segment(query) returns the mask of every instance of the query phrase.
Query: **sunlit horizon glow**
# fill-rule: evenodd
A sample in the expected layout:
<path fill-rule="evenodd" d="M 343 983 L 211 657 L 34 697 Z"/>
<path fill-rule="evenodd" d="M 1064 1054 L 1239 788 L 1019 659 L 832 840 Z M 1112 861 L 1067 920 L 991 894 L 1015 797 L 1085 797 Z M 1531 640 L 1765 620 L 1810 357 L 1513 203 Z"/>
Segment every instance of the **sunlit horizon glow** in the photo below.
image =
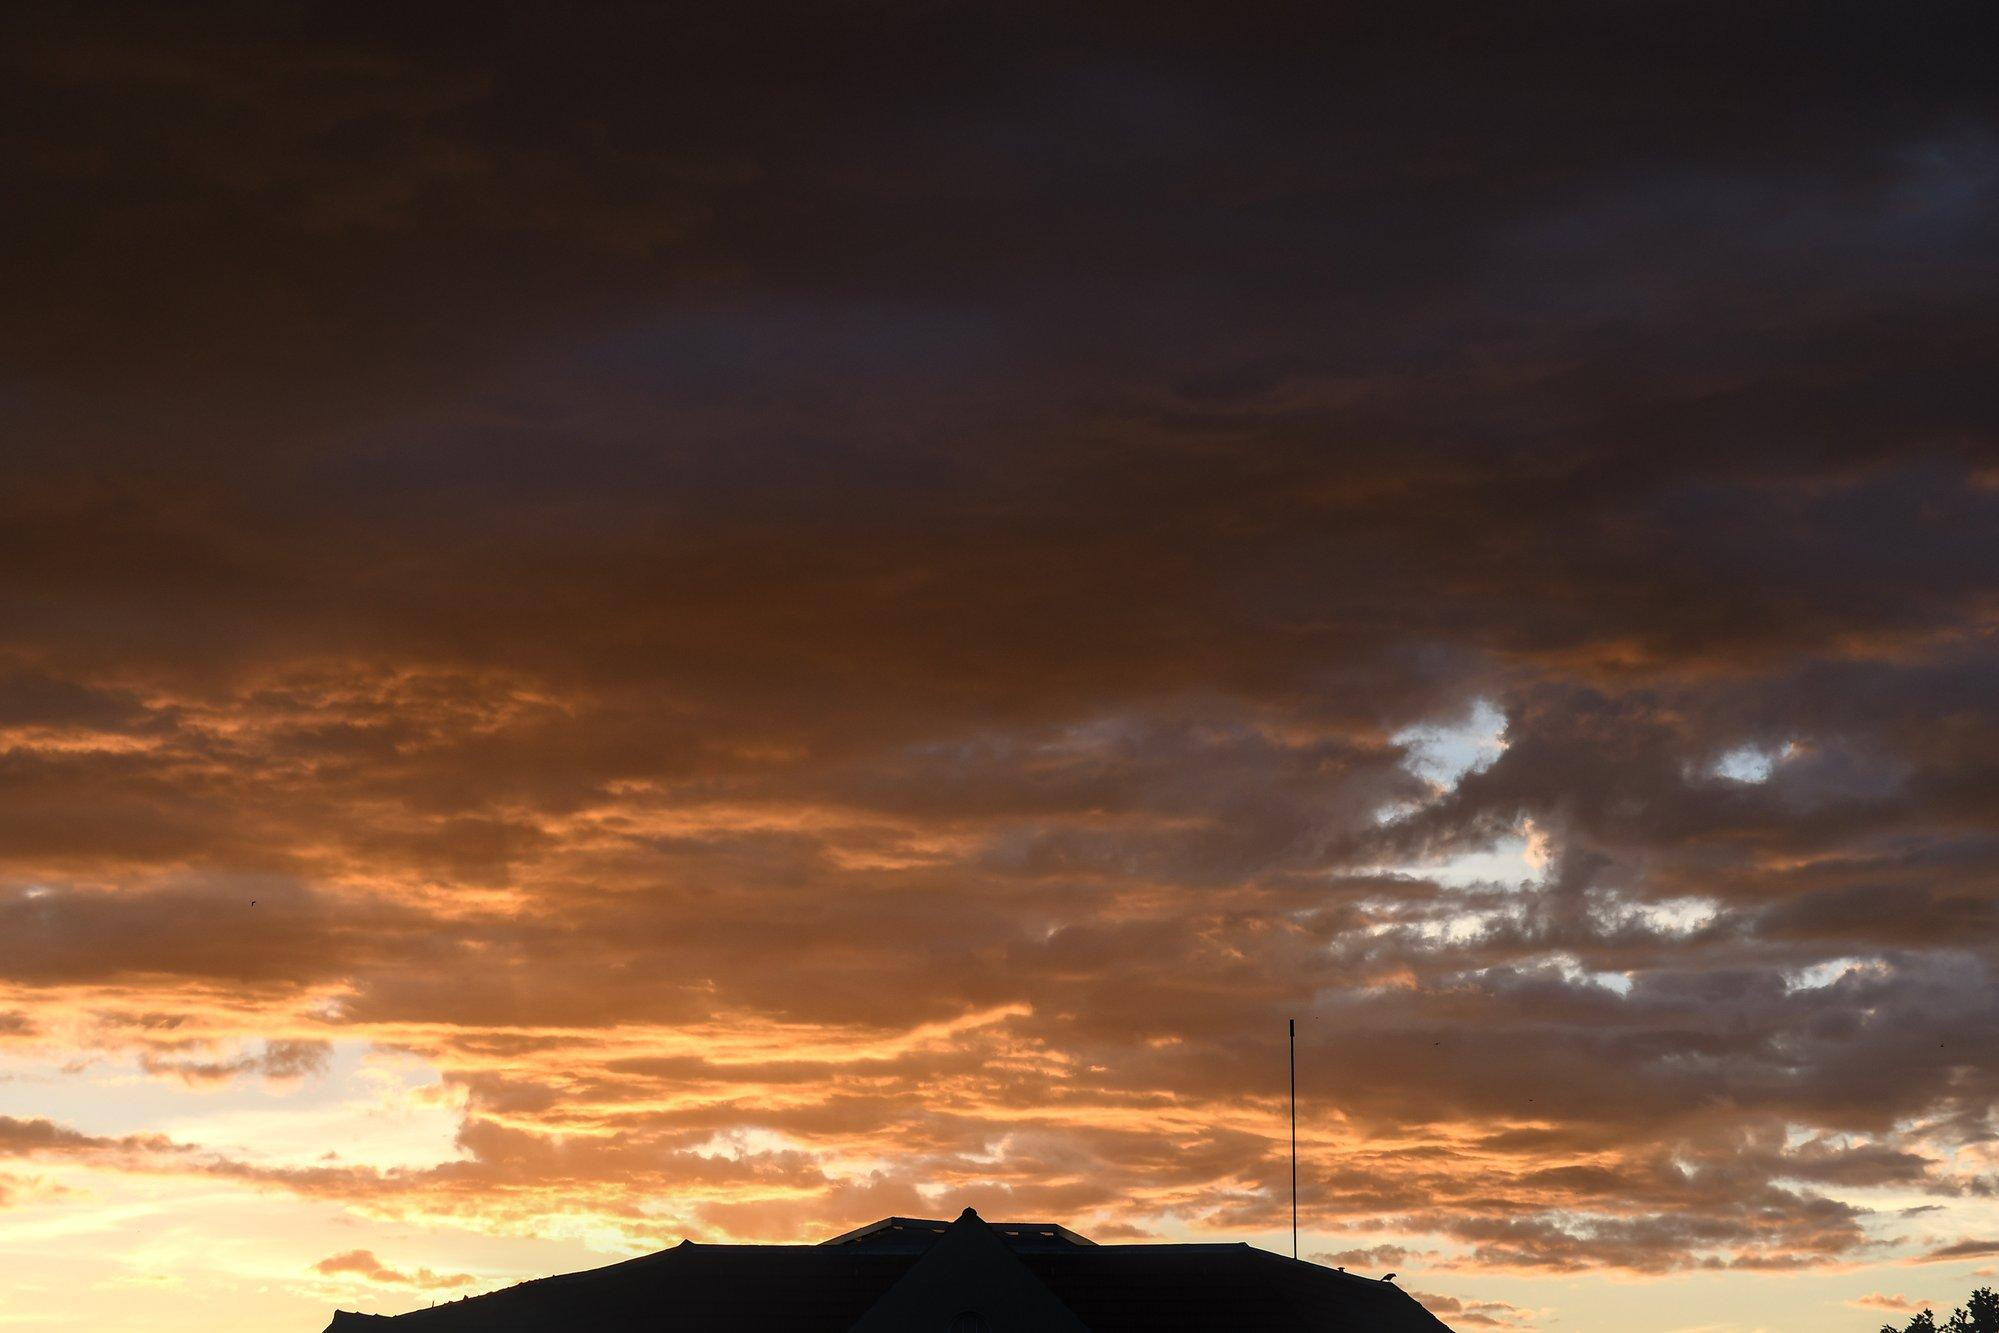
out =
<path fill-rule="evenodd" d="M 1533 818 L 1461 846 L 1408 838 L 1512 754 L 1508 718 L 1482 697 L 1462 713 L 1347 742 L 1374 758 L 1368 789 L 1421 780 L 1385 819 L 1364 800 L 1341 802 L 1371 844 L 1317 880 L 1207 881 L 1198 900 L 1138 869 L 1063 865 L 1059 893 L 1016 869 L 996 886 L 1011 948 L 1036 953 L 1032 988 L 966 985 L 980 944 L 941 961 L 874 933 L 952 899 L 936 868 L 979 879 L 1022 838 L 1101 837 L 1126 850 L 1227 836 L 1225 822 L 1168 809 L 1074 810 L 1050 800 L 935 817 L 800 794 L 680 797 L 671 783 L 614 781 L 516 835 L 533 853 L 452 866 L 453 814 L 398 815 L 447 843 L 359 853 L 349 839 L 380 839 L 377 819 L 323 817 L 349 777 L 299 771 L 246 745 L 217 776 L 257 786 L 266 817 L 334 831 L 279 841 L 286 866 L 208 878 L 181 868 L 62 855 L 28 867 L 12 892 L 31 923 L 134 904 L 185 925 L 185 934 L 90 932 L 90 946 L 132 950 L 115 983 L 65 975 L 91 968 L 51 950 L 16 957 L 32 975 L 0 989 L 11 1162 L 1 1234 L 37 1262 L 67 1259 L 92 1236 L 113 1267 L 92 1277 L 99 1320 L 130 1291 L 167 1279 L 298 1319 L 313 1302 L 387 1311 L 693 1239 L 808 1242 L 887 1213 L 1049 1216 L 1104 1239 L 1233 1235 L 1280 1248 L 1280 1011 L 1304 1016 L 1303 1198 L 1309 1252 L 1329 1263 L 1414 1270 L 1439 1310 L 1519 1328 L 1611 1298 L 1575 1291 L 1577 1273 L 1660 1281 L 1702 1270 L 1883 1275 L 1989 1223 L 1990 1153 L 1933 1114 L 1874 1124 L 1753 1119 L 1695 1097 L 1660 1143 L 1648 1117 L 1584 1133 L 1555 1092 L 1567 1057 L 1530 1034 L 1555 1016 L 1637 1031 L 1683 1009 L 1666 985 L 1675 941 L 1716 940 L 1730 910 L 1713 901 L 1614 893 L 1585 906 L 1598 934 L 1546 933 L 1566 846 Z M 787 887 L 761 878 L 748 896 L 656 883 L 660 839 L 681 840 L 700 866 L 801 850 L 850 893 L 838 906 L 868 923 L 831 961 L 762 947 L 788 923 L 762 913 Z M 494 705 L 433 715 L 401 706 L 393 724 L 412 737 L 366 771 L 368 787 L 435 770 L 440 747 L 492 743 Z M 1760 1004 L 1784 1006 L 1894 985 L 1906 955 L 1829 957 L 1788 971 Z M 1129 758 L 1130 718 L 1021 746 L 1041 783 Z M 143 707 L 178 719 L 150 733 L 159 763 L 210 745 L 206 706 L 162 694 Z M 1467 1022 L 1516 1012 L 1513 1053 L 1544 1065 L 1531 1079 L 1477 1066 Z M 1197 728 L 1194 747 L 1326 745 L 1239 726 Z M 1754 1161 L 1768 1182 L 1753 1214 L 1708 1175 Z M 247 1214 L 268 1244 L 213 1248 L 190 1238 Z M 931 780 L 993 759 L 988 745 L 921 755 Z M 350 684 L 307 708 L 317 726 L 343 720 L 333 698 L 374 714 L 377 701 Z M 1684 1238 L 1648 1229 L 1687 1207 L 1723 1210 Z M 728 968 L 676 965 L 701 936 Z M 60 754 L 123 753 L 67 731 Z M 735 988 L 764 969 L 773 1004 Z M 566 955 L 562 935 L 589 929 L 587 957 Z M 1795 1284 L 1769 1280 L 1768 1301 L 1793 1302 Z M 1919 966 L 1963 969 L 1947 950 Z"/>
<path fill-rule="evenodd" d="M 188 13 L 28 3 L 6 17 L 21 148 L 3 229 L 18 260 L 0 334 L 0 1330 L 318 1330 L 335 1307 L 391 1313 L 694 1240 L 811 1243 L 889 1214 L 1057 1221 L 1102 1242 L 1203 1237 L 1289 1249 L 1285 1020 L 1299 1022 L 1300 1209 L 1307 1258 L 1399 1278 L 1460 1332 L 1859 1333 L 1999 1278 L 1999 491 L 1990 377 L 1999 150 L 1983 8 L 1584 8 L 1557 20 L 1488 6 L 972 11 L 310 5 Z"/>

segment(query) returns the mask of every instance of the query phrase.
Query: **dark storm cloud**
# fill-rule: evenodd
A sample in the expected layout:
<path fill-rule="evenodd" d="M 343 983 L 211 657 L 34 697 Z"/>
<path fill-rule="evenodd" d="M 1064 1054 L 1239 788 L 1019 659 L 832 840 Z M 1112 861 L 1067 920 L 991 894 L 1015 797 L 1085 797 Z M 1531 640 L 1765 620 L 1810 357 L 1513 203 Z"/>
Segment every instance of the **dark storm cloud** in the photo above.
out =
<path fill-rule="evenodd" d="M 11 299 L 0 319 L 0 969 L 25 1029 L 64 988 L 117 987 L 150 1010 L 325 991 L 314 1019 L 422 1054 L 469 1096 L 459 1164 L 399 1175 L 335 1168 L 268 1179 L 337 1196 L 433 1193 L 440 1208 L 607 1207 L 644 1232 L 633 1191 L 687 1192 L 686 1227 L 765 1235 L 923 1207 L 917 1184 L 957 1185 L 1040 1215 L 1257 1226 L 1280 1191 L 1271 1070 L 1284 1016 L 1308 1018 L 1307 1101 L 1348 1116 L 1306 1163 L 1317 1224 L 1397 1220 L 1496 1266 L 1786 1267 L 1868 1252 L 1858 1190 L 1990 1191 L 1941 1155 L 1993 1133 L 1999 467 L 1991 379 L 1999 141 L 1984 7 L 1597 5 L 1542 9 L 748 10 L 300 7 L 180 12 L 23 6 L 8 14 Z M 159 1074 L 197 1080 L 317 1070 L 325 1048 L 258 1028 L 128 1036 Z M 1504 712 L 1504 753 L 1434 794 L 1410 769 L 1412 724 L 1463 717 L 1476 697 Z M 1476 884 L 1411 863 L 1533 835 L 1547 872 Z M 700 1145 L 749 1125 L 807 1146 L 729 1156 Z M 836 1178 L 808 1148 L 897 1164 Z"/>

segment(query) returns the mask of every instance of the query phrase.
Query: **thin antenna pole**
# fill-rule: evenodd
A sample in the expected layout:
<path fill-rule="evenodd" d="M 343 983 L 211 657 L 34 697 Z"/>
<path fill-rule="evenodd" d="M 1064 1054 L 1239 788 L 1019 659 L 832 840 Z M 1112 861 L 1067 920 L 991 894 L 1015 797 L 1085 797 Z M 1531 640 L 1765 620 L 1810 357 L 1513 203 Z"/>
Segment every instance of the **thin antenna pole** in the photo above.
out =
<path fill-rule="evenodd" d="M 1298 1258 L 1297 1145 L 1297 1105 L 1295 1043 L 1295 1019 L 1288 1019 L 1287 1023 L 1290 1088 L 1291 1199 L 1291 1224 L 1294 1260 Z"/>

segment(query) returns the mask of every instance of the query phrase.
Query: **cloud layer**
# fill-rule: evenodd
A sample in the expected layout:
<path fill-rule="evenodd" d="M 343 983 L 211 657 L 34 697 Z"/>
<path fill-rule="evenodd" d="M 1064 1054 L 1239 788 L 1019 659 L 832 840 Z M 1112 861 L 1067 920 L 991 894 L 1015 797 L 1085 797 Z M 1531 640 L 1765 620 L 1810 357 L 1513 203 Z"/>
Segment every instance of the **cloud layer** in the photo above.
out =
<path fill-rule="evenodd" d="M 198 25 L 145 8 L 86 22 L 60 6 L 10 15 L 22 178 L 4 226 L 24 277 L 5 315 L 0 504 L 0 1046 L 195 1087 L 324 1079 L 342 1041 L 421 1058 L 460 1121 L 455 1149 L 429 1165 L 299 1161 L 0 1119 L 0 1152 L 223 1177 L 391 1216 L 506 1231 L 583 1217 L 625 1238 L 792 1237 L 962 1201 L 1114 1235 L 1255 1232 L 1285 1218 L 1283 1021 L 1299 1018 L 1303 1214 L 1327 1255 L 1510 1272 L 1797 1270 L 1913 1251 L 1969 1259 L 1992 1247 L 1911 1208 L 1989 1200 L 1998 1066 L 1999 465 L 1990 382 L 1999 147 L 1980 7 L 1580 7 L 1546 19 L 1424 5 L 1350 16 L 793 11 L 702 23 L 662 11 L 257 11 Z M 346 1250 L 318 1269 L 422 1287 L 459 1281 Z M 1460 1325 L 1524 1326 L 1512 1305 L 1463 1300 Z"/>

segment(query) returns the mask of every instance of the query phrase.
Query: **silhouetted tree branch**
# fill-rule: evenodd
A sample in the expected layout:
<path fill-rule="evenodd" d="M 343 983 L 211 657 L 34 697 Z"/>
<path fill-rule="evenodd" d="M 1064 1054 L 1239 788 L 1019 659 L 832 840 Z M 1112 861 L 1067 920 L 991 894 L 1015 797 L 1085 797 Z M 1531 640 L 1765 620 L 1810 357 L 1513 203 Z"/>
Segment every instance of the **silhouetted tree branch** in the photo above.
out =
<path fill-rule="evenodd" d="M 1899 1328 L 1891 1323 L 1882 1326 L 1879 1333 L 1999 1333 L 1999 1294 L 1990 1288 L 1979 1288 L 1940 1325 L 1933 1311 L 1926 1308 L 1913 1317 L 1907 1324 Z"/>

